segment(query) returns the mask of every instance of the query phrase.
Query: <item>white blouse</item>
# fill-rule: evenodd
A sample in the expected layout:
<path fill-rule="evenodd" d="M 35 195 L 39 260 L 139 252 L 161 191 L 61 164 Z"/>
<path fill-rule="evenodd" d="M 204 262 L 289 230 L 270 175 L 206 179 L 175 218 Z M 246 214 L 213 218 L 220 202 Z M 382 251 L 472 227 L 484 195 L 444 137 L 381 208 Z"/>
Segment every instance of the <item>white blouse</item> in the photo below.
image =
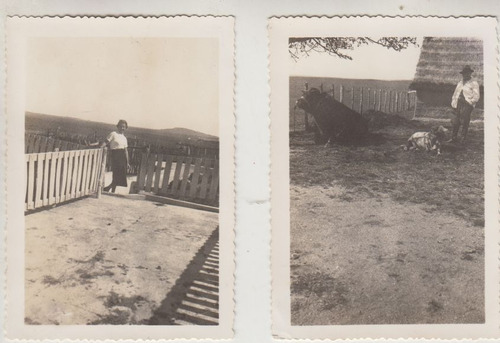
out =
<path fill-rule="evenodd" d="M 120 149 L 124 149 L 128 147 L 127 139 L 124 135 L 114 131 L 108 135 L 107 140 L 109 142 L 110 148 L 111 150 Z"/>

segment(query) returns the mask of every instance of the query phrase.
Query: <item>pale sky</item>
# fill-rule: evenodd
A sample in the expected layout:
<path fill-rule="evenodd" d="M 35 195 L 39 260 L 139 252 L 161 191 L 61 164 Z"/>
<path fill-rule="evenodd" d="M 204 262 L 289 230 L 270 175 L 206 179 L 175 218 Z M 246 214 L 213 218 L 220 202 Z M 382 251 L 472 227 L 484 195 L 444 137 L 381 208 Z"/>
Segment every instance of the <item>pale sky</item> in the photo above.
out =
<path fill-rule="evenodd" d="M 301 57 L 296 61 L 289 57 L 290 76 L 299 76 L 336 77 L 338 78 L 357 79 L 398 80 L 410 80 L 414 77 L 419 56 L 422 38 L 418 38 L 417 41 L 419 47 L 411 46 L 399 52 L 374 44 L 364 45 L 353 50 L 344 50 L 342 52 L 351 56 L 352 60 L 343 59 L 323 53 L 312 52 L 309 56 Z"/>
<path fill-rule="evenodd" d="M 218 38 L 99 38 L 33 38 L 28 41 L 27 64 L 27 111 L 103 122 L 115 124 L 119 119 L 126 119 L 130 126 L 160 129 L 182 127 L 218 136 L 218 99 L 219 95 L 218 82 Z"/>

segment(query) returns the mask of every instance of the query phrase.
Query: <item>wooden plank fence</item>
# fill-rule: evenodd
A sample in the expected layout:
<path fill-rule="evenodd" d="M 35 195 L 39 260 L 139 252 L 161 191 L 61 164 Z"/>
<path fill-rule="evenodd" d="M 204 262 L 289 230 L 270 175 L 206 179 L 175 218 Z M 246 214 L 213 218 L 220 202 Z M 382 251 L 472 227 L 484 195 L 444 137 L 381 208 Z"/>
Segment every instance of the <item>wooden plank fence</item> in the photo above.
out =
<path fill-rule="evenodd" d="M 399 113 L 412 110 L 415 114 L 417 103 L 417 97 L 415 91 L 391 89 L 373 89 L 366 87 L 346 87 L 342 85 L 336 86 L 333 83 L 327 93 L 337 100 L 355 111 L 362 114 L 371 111 L 379 111 L 387 113 Z M 304 110 L 304 125 L 307 132 L 310 128 L 308 115 Z M 293 131 L 296 131 L 297 120 L 294 112 L 293 125 Z M 304 89 L 307 91 L 310 85 L 306 82 Z M 324 87 L 322 83 L 319 88 L 324 93 Z"/>
<path fill-rule="evenodd" d="M 88 147 L 84 145 L 41 135 L 30 133 L 25 133 L 25 153 L 30 154 L 35 153 L 39 153 L 59 151 L 80 150 L 84 149 L 88 149 Z"/>
<path fill-rule="evenodd" d="M 219 160 L 211 158 L 158 154 L 153 153 L 149 154 L 142 154 L 141 165 L 137 179 L 135 191 L 140 191 L 151 192 L 160 195 L 191 202 L 199 203 L 212 206 L 218 206 L 219 198 Z"/>
<path fill-rule="evenodd" d="M 25 155 L 27 175 L 25 203 L 25 210 L 31 210 L 64 202 L 73 199 L 89 195 L 98 191 L 103 170 L 102 162 L 105 155 L 102 149 L 88 149 L 84 150 L 77 150 L 53 152 L 46 152 L 30 154 Z"/>

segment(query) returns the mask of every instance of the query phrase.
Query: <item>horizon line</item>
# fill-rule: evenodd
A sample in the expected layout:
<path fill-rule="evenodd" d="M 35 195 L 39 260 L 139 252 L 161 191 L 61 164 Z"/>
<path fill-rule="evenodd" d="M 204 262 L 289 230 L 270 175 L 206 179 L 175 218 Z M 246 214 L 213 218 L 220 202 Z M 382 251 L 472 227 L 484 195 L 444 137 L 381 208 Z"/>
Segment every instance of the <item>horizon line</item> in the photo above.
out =
<path fill-rule="evenodd" d="M 116 123 L 111 123 L 102 121 L 98 121 L 76 117 L 69 115 L 59 115 L 43 113 L 30 111 L 26 110 L 25 113 L 25 117 L 27 113 L 57 117 L 69 118 L 77 120 L 103 124 L 109 125 L 116 126 Z M 154 128 L 144 127 L 133 125 L 129 125 L 129 127 L 141 129 L 144 129 L 158 131 L 164 130 L 183 129 L 188 130 L 199 133 L 209 136 L 215 137 L 219 139 L 220 138 L 218 134 L 217 135 L 196 130 L 185 127 L 179 127 L 159 128 Z"/>

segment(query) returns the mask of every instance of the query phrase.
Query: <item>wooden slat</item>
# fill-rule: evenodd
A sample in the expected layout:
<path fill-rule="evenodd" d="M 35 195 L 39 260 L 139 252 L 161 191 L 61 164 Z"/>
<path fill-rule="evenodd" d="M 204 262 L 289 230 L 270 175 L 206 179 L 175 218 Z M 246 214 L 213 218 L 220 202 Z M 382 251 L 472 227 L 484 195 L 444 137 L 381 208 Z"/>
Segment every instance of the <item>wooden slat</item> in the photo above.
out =
<path fill-rule="evenodd" d="M 80 174 L 81 172 L 80 183 L 80 192 L 77 197 L 84 196 L 85 194 L 85 189 L 86 175 L 88 164 L 88 158 L 87 160 L 88 154 L 88 150 L 82 150 L 81 157 Z"/>
<path fill-rule="evenodd" d="M 145 190 L 146 192 L 150 192 L 153 184 L 153 179 L 155 163 L 157 155 L 158 154 L 150 154 L 149 159 L 148 157 L 147 168 L 146 179 Z"/>
<path fill-rule="evenodd" d="M 50 165 L 49 172 L 50 176 L 49 180 L 49 184 L 48 191 L 49 189 L 48 200 L 48 204 L 51 205 L 55 203 L 55 192 L 56 168 L 56 164 L 58 157 L 58 153 L 53 152 L 50 161 Z"/>
<path fill-rule="evenodd" d="M 159 189 L 160 185 L 160 178 L 162 169 L 163 159 L 163 153 L 162 155 L 161 153 L 157 155 L 156 162 L 155 170 L 154 183 L 153 192 L 157 193 Z"/>
<path fill-rule="evenodd" d="M 209 191 L 208 198 L 211 200 L 217 199 L 216 198 L 219 182 L 219 161 L 215 160 L 215 164 L 212 175 L 212 180 L 209 186 Z"/>
<path fill-rule="evenodd" d="M 172 184 L 172 188 L 170 190 L 170 194 L 177 195 L 179 194 L 179 189 L 180 173 L 182 168 L 183 162 L 183 157 L 181 156 L 176 156 L 176 166 L 175 170 Z"/>
<path fill-rule="evenodd" d="M 190 198 L 194 198 L 196 195 L 197 190 L 199 189 L 198 184 L 200 179 L 199 178 L 201 170 L 201 167 L 203 160 L 202 158 L 197 158 L 196 157 L 194 166 L 193 177 L 191 181 L 191 186 L 190 190 L 189 195 Z"/>
<path fill-rule="evenodd" d="M 96 172 L 97 168 L 96 167 L 98 159 L 99 151 L 100 150 L 92 150 L 91 158 L 90 163 L 90 174 L 89 191 L 92 192 L 96 191 L 95 183 L 96 179 Z"/>
<path fill-rule="evenodd" d="M 37 158 L 37 154 L 30 154 L 26 157 L 28 157 L 28 175 L 27 182 L 28 182 L 27 186 L 28 190 L 27 199 L 27 208 L 30 209 L 34 209 L 35 205 L 34 196 L 35 196 L 34 192 L 36 179 L 35 178 L 35 162 Z"/>
<path fill-rule="evenodd" d="M 70 152 L 66 150 L 64 153 L 62 168 L 63 169 L 62 174 L 61 186 L 60 195 L 60 200 L 61 202 L 66 200 L 66 195 L 68 191 L 68 180 L 70 173 L 71 173 L 69 164 L 70 162 Z"/>
<path fill-rule="evenodd" d="M 61 189 L 62 179 L 61 175 L 62 169 L 61 167 L 64 159 L 64 152 L 60 152 L 56 155 L 58 156 L 57 161 L 57 163 L 55 175 L 55 203 L 59 203 L 60 201 L 60 195 Z"/>
<path fill-rule="evenodd" d="M 69 150 L 70 154 L 69 153 L 68 160 L 69 164 L 68 165 L 67 182 L 66 189 L 65 200 L 70 200 L 72 191 L 73 175 L 75 171 L 75 166 L 74 168 L 75 162 L 75 155 L 76 151 L 72 150 Z"/>
<path fill-rule="evenodd" d="M 91 193 L 91 176 L 93 164 L 94 150 L 86 150 L 88 151 L 87 162 L 87 172 L 85 186 L 85 194 L 87 195 Z"/>
<path fill-rule="evenodd" d="M 161 193 L 165 193 L 166 194 L 168 190 L 168 185 L 170 180 L 171 168 L 172 168 L 173 156 L 171 155 L 167 155 L 166 160 L 165 168 L 164 169 L 162 182 Z"/>
<path fill-rule="evenodd" d="M 201 199 L 205 199 L 207 193 L 208 183 L 209 178 L 211 173 L 212 173 L 212 169 L 211 167 L 213 160 L 209 159 L 206 159 L 204 168 L 202 169 L 203 173 L 202 181 L 200 187 L 200 191 L 199 198 Z"/>
<path fill-rule="evenodd" d="M 137 178 L 137 188 L 139 191 L 144 190 L 145 183 L 146 179 L 147 167 L 148 155 L 147 153 L 143 153 L 141 159 L 141 161 L 139 171 Z"/>
<path fill-rule="evenodd" d="M 95 161 L 93 169 L 94 169 L 93 174 L 93 178 L 92 189 L 95 191 L 97 191 L 98 183 L 100 172 L 100 167 L 102 160 L 102 155 L 103 149 L 97 149 L 95 155 Z"/>
<path fill-rule="evenodd" d="M 88 194 L 87 187 L 87 176 L 89 164 L 89 150 L 84 150 L 84 153 L 82 157 L 83 159 L 84 164 L 82 165 L 83 171 L 82 169 L 81 196 L 86 195 Z"/>
<path fill-rule="evenodd" d="M 42 206 L 44 206 L 48 205 L 49 191 L 48 187 L 49 177 L 49 166 L 51 157 L 51 153 L 45 153 L 45 157 L 43 165 L 44 165 L 43 179 L 42 200 Z"/>
<path fill-rule="evenodd" d="M 40 153 L 42 154 L 37 154 L 37 161 L 36 178 L 35 185 L 36 183 L 35 200 L 35 208 L 41 207 L 42 203 L 42 196 L 43 172 L 43 162 L 45 155 L 44 153 Z"/>
<path fill-rule="evenodd" d="M 103 178 L 103 173 L 105 173 L 105 169 L 102 168 L 102 164 L 107 162 L 107 149 L 103 149 L 105 148 L 99 150 L 96 166 L 95 189 L 99 192 L 98 188 L 100 183 Z"/>
<path fill-rule="evenodd" d="M 186 194 L 186 187 L 188 183 L 188 179 L 191 167 L 192 157 L 187 157 L 186 160 L 185 158 L 184 169 L 180 186 L 180 190 L 179 195 L 181 196 L 185 196 Z"/>
<path fill-rule="evenodd" d="M 83 159 L 84 151 L 82 150 L 78 150 L 75 156 L 78 156 L 77 176 L 76 183 L 76 189 L 74 194 L 75 194 L 74 198 L 77 198 L 81 196 L 81 185 L 83 170 L 83 163 L 84 163 Z"/>
<path fill-rule="evenodd" d="M 67 200 L 72 199 L 76 197 L 77 181 L 78 172 L 79 166 L 79 160 L 78 151 L 74 150 L 72 161 L 73 162 L 72 171 L 70 179 L 71 179 L 71 183 L 70 192 L 68 197 Z"/>

